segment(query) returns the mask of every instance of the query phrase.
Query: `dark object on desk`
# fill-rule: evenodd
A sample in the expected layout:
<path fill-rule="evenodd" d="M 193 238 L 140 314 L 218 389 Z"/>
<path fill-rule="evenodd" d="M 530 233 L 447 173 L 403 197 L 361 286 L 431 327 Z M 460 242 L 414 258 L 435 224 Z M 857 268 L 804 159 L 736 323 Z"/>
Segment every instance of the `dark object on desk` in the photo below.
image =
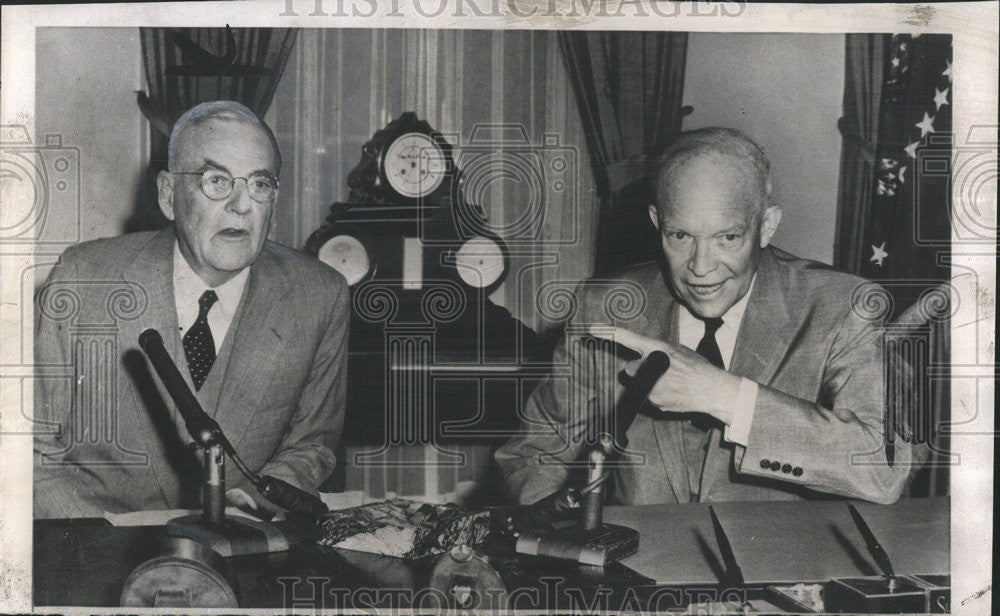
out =
<path fill-rule="evenodd" d="M 328 513 L 320 522 L 322 531 L 317 541 L 320 546 L 359 551 L 407 559 L 415 559 L 430 555 L 441 554 L 459 545 L 478 545 L 489 538 L 489 512 L 467 512 L 454 505 L 443 506 L 417 503 L 401 498 Z"/>
<path fill-rule="evenodd" d="M 144 562 L 132 571 L 124 583 L 120 600 L 121 607 L 188 608 L 238 608 L 238 599 L 235 581 L 231 567 L 218 553 L 196 541 L 181 537 L 169 537 L 164 540 L 160 555 Z"/>
<path fill-rule="evenodd" d="M 722 581 L 736 586 L 740 586 L 744 585 L 744 579 L 742 571 L 736 561 L 731 544 L 717 516 L 713 507 L 709 505 L 709 511 L 712 521 L 716 539 L 722 555 L 727 579 Z"/>
<path fill-rule="evenodd" d="M 888 579 L 893 579 L 895 574 L 888 555 L 878 541 L 868 525 L 853 504 L 848 503 L 848 508 L 854 522 L 865 541 L 868 550 L 875 560 L 879 567 Z"/>

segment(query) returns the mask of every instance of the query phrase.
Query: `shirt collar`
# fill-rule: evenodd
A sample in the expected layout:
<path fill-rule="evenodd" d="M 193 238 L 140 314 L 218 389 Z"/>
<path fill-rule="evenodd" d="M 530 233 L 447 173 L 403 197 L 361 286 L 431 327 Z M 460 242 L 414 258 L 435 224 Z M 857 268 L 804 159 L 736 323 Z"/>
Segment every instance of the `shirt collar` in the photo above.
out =
<path fill-rule="evenodd" d="M 216 292 L 219 304 L 227 314 L 234 314 L 238 306 L 249 275 L 250 268 L 246 267 L 235 276 L 223 284 L 213 288 L 207 285 L 190 266 L 179 249 L 179 244 L 175 241 L 173 255 L 173 267 L 174 289 L 178 303 L 195 305 L 203 293 L 210 288 Z"/>

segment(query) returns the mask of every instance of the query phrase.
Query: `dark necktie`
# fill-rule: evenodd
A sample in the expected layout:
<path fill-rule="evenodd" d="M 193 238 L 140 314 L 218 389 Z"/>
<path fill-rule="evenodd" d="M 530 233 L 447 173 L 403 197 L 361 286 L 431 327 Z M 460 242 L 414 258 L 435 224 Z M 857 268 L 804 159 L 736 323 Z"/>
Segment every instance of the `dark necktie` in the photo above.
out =
<path fill-rule="evenodd" d="M 701 319 L 705 325 L 705 332 L 697 347 L 696 352 L 705 358 L 718 368 L 725 369 L 724 362 L 718 345 L 715 336 L 716 331 L 722 326 L 723 322 L 722 318 Z M 719 423 L 707 414 L 697 413 L 692 417 L 691 421 L 692 425 L 706 432 Z"/>
<path fill-rule="evenodd" d="M 199 313 L 194 325 L 183 335 L 183 346 L 190 373 L 196 390 L 200 390 L 215 360 L 216 356 L 214 340 L 207 319 L 208 313 L 218 298 L 215 292 L 211 290 L 206 290 L 199 299 Z"/>
<path fill-rule="evenodd" d="M 716 332 L 722 325 L 724 321 L 720 318 L 703 319 L 705 326 L 705 332 L 697 347 L 696 352 L 704 357 L 714 365 L 719 368 L 725 369 L 723 359 L 715 337 Z"/>

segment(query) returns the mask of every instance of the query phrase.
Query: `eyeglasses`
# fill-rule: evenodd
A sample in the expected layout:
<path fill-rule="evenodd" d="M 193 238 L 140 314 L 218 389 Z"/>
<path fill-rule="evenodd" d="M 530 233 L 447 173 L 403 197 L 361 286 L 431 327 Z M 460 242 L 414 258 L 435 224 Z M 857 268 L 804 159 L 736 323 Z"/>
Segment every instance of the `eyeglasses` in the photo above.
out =
<path fill-rule="evenodd" d="M 249 196 L 258 203 L 269 204 L 275 199 L 278 188 L 278 180 L 269 174 L 263 173 L 257 173 L 245 178 L 241 177 L 235 178 L 225 171 L 212 169 L 201 172 L 170 172 L 175 175 L 195 175 L 200 176 L 201 191 L 211 200 L 222 200 L 228 198 L 231 194 L 236 180 L 243 179 L 247 185 Z"/>

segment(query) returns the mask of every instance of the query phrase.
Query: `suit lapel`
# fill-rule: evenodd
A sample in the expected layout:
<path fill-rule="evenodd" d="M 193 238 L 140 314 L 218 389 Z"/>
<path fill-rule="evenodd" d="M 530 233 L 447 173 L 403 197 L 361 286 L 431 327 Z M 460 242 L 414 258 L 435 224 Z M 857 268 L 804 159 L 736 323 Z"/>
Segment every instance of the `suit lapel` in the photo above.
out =
<path fill-rule="evenodd" d="M 287 324 L 287 315 L 280 309 L 288 293 L 286 277 L 266 246 L 253 265 L 243 298 L 239 320 L 231 325 L 230 331 L 235 334 L 232 350 L 225 371 L 223 384 L 216 409 L 215 418 L 225 430 L 229 439 L 239 452 L 238 443 L 243 440 L 249 423 L 247 413 L 257 411 L 271 384 L 268 377 L 279 352 L 283 339 L 288 337 L 283 332 Z"/>
<path fill-rule="evenodd" d="M 652 423 L 654 437 L 660 452 L 660 461 L 669 480 L 671 488 L 677 501 L 681 503 L 690 502 L 689 483 L 687 472 L 686 457 L 683 449 L 682 422 L 665 417 L 657 417 Z M 678 323 L 677 304 L 673 299 L 665 285 L 659 284 L 650 289 L 650 309 L 646 314 L 661 315 L 657 322 L 649 321 L 645 326 L 644 335 L 674 343 L 678 341 Z"/>
<path fill-rule="evenodd" d="M 784 300 L 785 295 L 781 287 L 782 283 L 773 254 L 766 249 L 762 256 L 757 278 L 741 323 L 729 371 L 763 384 L 768 384 L 788 351 L 793 334 L 789 325 L 789 313 Z"/>
<path fill-rule="evenodd" d="M 769 383 L 788 350 L 792 334 L 788 325 L 789 318 L 774 257 L 770 250 L 765 250 L 762 255 L 755 283 L 740 325 L 738 336 L 728 371 L 733 374 L 764 384 Z M 704 500 L 710 492 L 722 465 L 730 463 L 730 456 L 719 456 L 718 451 L 721 446 L 722 429 L 712 428 L 708 448 L 700 480 L 699 501 Z"/>
<path fill-rule="evenodd" d="M 136 366 L 145 361 L 138 344 L 138 336 L 144 329 L 153 328 L 162 333 L 169 353 L 171 336 L 176 337 L 177 325 L 176 310 L 173 292 L 173 248 L 175 237 L 171 227 L 153 236 L 147 248 L 123 271 L 122 278 L 131 288 L 140 290 L 146 297 L 146 309 L 139 317 L 131 320 L 118 319 L 119 348 L 122 354 L 118 365 L 124 370 L 119 379 L 118 400 L 124 402 L 118 412 L 122 436 L 131 432 L 142 439 L 150 456 L 149 460 L 167 504 L 174 500 L 168 496 L 176 482 L 166 474 L 171 467 L 161 440 L 155 437 L 154 425 L 170 418 L 150 417 L 149 413 L 156 411 L 147 407 L 137 396 L 136 387 L 154 386 L 170 405 L 169 398 L 150 367 L 147 374 L 132 374 L 125 364 Z M 149 383 L 133 382 L 136 377 L 153 379 Z"/>

